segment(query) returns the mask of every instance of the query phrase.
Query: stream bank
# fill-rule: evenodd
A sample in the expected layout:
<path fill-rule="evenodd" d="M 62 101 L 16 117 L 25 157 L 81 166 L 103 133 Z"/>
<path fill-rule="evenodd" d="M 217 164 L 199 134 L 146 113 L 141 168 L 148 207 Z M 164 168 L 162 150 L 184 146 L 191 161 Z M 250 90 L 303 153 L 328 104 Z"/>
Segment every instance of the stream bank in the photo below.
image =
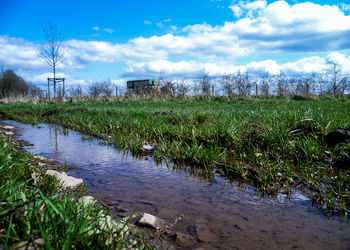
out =
<path fill-rule="evenodd" d="M 267 248 L 276 249 L 293 247 L 327 249 L 331 248 L 346 249 L 350 241 L 349 235 L 350 229 L 348 221 L 341 221 L 339 217 L 328 217 L 312 205 L 312 200 L 296 189 L 292 194 L 291 199 L 287 199 L 282 193 L 275 198 L 263 197 L 257 193 L 254 187 L 237 182 L 230 181 L 217 174 L 210 176 L 204 174 L 191 168 L 181 167 L 165 162 L 159 165 L 150 157 L 144 157 L 137 159 L 127 152 L 118 151 L 97 139 L 85 140 L 83 135 L 56 125 L 40 124 L 36 126 L 9 121 L 6 122 L 18 128 L 18 139 L 27 141 L 32 144 L 23 147 L 28 151 L 41 154 L 58 160 L 60 164 L 74 165 L 81 169 L 71 169 L 67 172 L 74 177 L 83 178 L 88 191 L 96 197 L 104 197 L 117 215 L 122 216 L 147 213 L 155 215 L 163 220 L 166 225 L 173 225 L 163 237 L 174 240 L 177 247 L 194 248 L 198 247 L 227 249 L 238 248 Z"/>

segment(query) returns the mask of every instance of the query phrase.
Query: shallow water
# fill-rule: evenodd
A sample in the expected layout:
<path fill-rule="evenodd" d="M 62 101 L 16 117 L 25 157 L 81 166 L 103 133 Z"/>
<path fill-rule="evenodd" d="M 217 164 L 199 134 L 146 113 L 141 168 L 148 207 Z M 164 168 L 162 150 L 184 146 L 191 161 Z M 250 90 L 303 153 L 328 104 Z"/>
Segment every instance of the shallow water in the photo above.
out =
<path fill-rule="evenodd" d="M 196 240 L 186 247 L 201 247 L 207 249 L 217 248 L 222 249 L 284 249 L 289 248 L 312 249 L 350 249 L 350 224 L 346 221 L 341 221 L 336 217 L 329 219 L 316 208 L 312 206 L 312 201 L 301 193 L 296 192 L 289 201 L 284 196 L 280 195 L 276 198 L 266 198 L 259 196 L 254 187 L 240 185 L 235 182 L 231 182 L 215 174 L 208 176 L 191 171 L 191 168 L 178 168 L 164 163 L 157 165 L 152 158 L 135 159 L 129 154 L 117 151 L 112 147 L 100 144 L 99 140 L 83 141 L 82 135 L 71 130 L 62 129 L 61 126 L 41 124 L 37 127 L 12 121 L 6 121 L 7 124 L 15 126 L 18 139 L 23 139 L 33 144 L 24 149 L 56 159 L 63 164 L 72 165 L 83 168 L 83 170 L 73 170 L 68 173 L 75 177 L 83 178 L 87 188 L 93 195 L 108 194 L 118 207 L 134 212 L 145 212 L 156 215 L 169 223 L 181 214 L 182 218 L 172 229 L 173 232 L 182 232 L 193 236 Z"/>

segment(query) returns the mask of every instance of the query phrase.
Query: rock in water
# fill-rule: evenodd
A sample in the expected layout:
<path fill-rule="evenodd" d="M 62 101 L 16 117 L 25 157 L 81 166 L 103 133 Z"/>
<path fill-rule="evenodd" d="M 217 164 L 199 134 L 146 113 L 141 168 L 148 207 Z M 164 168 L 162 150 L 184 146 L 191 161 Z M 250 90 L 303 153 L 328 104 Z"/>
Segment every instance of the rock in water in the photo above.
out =
<path fill-rule="evenodd" d="M 64 172 L 60 172 L 53 170 L 47 170 L 46 173 L 48 175 L 54 176 L 58 178 L 63 184 L 64 188 L 74 188 L 82 184 L 83 184 L 83 180 L 81 178 L 77 178 L 70 176 L 69 176 Z"/>
<path fill-rule="evenodd" d="M 144 213 L 143 215 L 138 222 L 138 224 L 142 226 L 149 227 L 157 229 L 159 229 L 161 224 L 161 220 L 155 216 L 147 213 Z"/>
<path fill-rule="evenodd" d="M 147 143 L 145 144 L 144 144 L 142 148 L 143 152 L 149 154 L 154 152 L 157 148 L 155 145 L 151 145 Z"/>

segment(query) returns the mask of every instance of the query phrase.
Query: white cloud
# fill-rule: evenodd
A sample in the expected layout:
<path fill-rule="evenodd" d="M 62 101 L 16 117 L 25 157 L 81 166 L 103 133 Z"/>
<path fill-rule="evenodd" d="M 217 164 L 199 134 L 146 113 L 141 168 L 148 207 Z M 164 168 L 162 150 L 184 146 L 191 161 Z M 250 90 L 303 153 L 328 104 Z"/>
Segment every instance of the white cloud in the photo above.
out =
<path fill-rule="evenodd" d="M 34 75 L 27 72 L 23 72 L 22 75 L 24 78 L 26 80 L 30 82 L 36 83 L 42 83 L 47 84 L 47 78 L 51 78 L 53 77 L 53 73 L 52 72 L 48 72 L 40 74 L 38 74 Z M 56 77 L 61 78 L 68 78 L 66 77 L 68 76 L 63 73 L 60 72 L 56 74 Z"/>
<path fill-rule="evenodd" d="M 124 89 L 126 85 L 126 80 L 124 79 L 118 79 L 116 80 L 111 80 L 112 84 L 118 87 L 118 90 Z"/>
<path fill-rule="evenodd" d="M 236 4 L 230 6 L 228 7 L 232 10 L 235 17 L 238 18 L 245 14 L 250 17 L 254 16 L 254 12 L 261 10 L 266 8 L 267 4 L 266 0 L 259 0 L 251 2 L 249 1 L 240 1 Z"/>
<path fill-rule="evenodd" d="M 240 4 L 243 8 L 251 10 L 255 10 L 262 9 L 266 8 L 267 3 L 266 0 L 257 0 L 257 1 L 242 3 L 244 2 L 239 2 L 242 4 Z"/>
<path fill-rule="evenodd" d="M 163 28 L 164 26 L 165 25 L 161 22 L 157 22 L 159 23 L 156 23 L 156 26 L 160 27 L 158 28 Z"/>
<path fill-rule="evenodd" d="M 169 18 L 170 19 L 164 19 L 163 22 L 171 22 L 173 20 Z"/>
<path fill-rule="evenodd" d="M 318 56 L 312 56 L 314 57 L 305 58 L 298 60 L 299 61 L 284 64 L 282 69 L 281 70 L 286 73 L 290 73 L 292 74 L 299 73 L 301 73 L 299 74 L 316 72 L 321 73 L 325 70 L 326 66 L 326 62 L 325 58 L 322 58 Z"/>
<path fill-rule="evenodd" d="M 5 36 L 0 36 L 0 65 L 2 66 L 18 68 L 31 69 L 39 69 L 45 67 L 44 61 L 40 59 L 39 54 L 40 56 L 40 51 L 39 47 L 32 43 L 26 41 L 22 39 L 13 38 Z"/>
<path fill-rule="evenodd" d="M 99 26 L 96 26 L 92 27 L 92 30 L 97 31 L 101 30 L 100 29 L 100 27 Z"/>
<path fill-rule="evenodd" d="M 149 25 L 153 23 L 147 20 L 144 20 L 144 24 Z"/>
<path fill-rule="evenodd" d="M 287 51 L 293 53 L 314 51 L 331 52 L 350 48 L 350 16 L 345 14 L 337 6 L 321 5 L 308 2 L 291 5 L 284 1 L 278 1 L 268 5 L 265 0 L 260 0 L 251 2 L 242 1 L 235 5 L 242 10 L 243 17 L 235 21 L 228 21 L 221 25 L 213 26 L 206 23 L 191 25 L 179 29 L 175 26 L 170 28 L 169 33 L 160 36 L 138 37 L 131 39 L 125 43 L 112 43 L 100 41 L 94 41 L 70 40 L 65 42 L 66 50 L 65 56 L 66 60 L 59 67 L 63 69 L 72 71 L 86 68 L 87 64 L 95 62 L 113 63 L 118 62 L 128 63 L 136 73 L 136 63 L 142 63 L 146 66 L 139 65 L 139 69 L 146 68 L 148 62 L 153 62 L 150 72 L 163 64 L 169 72 L 180 72 L 182 67 L 192 68 L 196 70 L 205 66 L 211 68 L 212 71 L 221 72 L 221 68 L 225 68 L 224 64 L 237 58 L 254 54 L 267 52 L 282 53 Z M 4 36 L 0 36 L 0 65 L 17 68 L 36 69 L 41 69 L 49 67 L 39 59 L 40 46 L 23 40 Z M 284 69 L 292 71 L 301 71 L 303 66 L 310 68 L 319 66 L 310 66 L 322 64 L 316 57 L 296 64 L 285 65 Z M 254 62 L 245 66 L 255 69 L 266 69 L 272 72 L 278 71 L 280 66 L 273 61 L 268 60 L 263 62 Z M 161 22 L 156 25 L 163 27 L 165 25 Z M 171 61 L 178 61 L 178 63 L 165 63 Z"/>
<path fill-rule="evenodd" d="M 319 73 L 324 72 L 327 67 L 327 63 L 331 61 L 339 63 L 344 71 L 347 72 L 350 70 L 350 56 L 346 57 L 344 54 L 336 53 L 331 53 L 325 58 L 316 56 L 305 58 L 292 62 L 282 64 L 278 64 L 275 60 L 254 61 L 244 65 L 238 65 L 225 61 L 221 61 L 213 63 L 208 63 L 193 61 L 183 61 L 173 62 L 166 60 L 159 60 L 147 62 L 136 63 L 128 66 L 125 70 L 124 77 L 137 76 L 156 76 L 162 73 L 169 77 L 186 76 L 194 77 L 199 75 L 203 69 L 213 76 L 220 76 L 225 74 L 234 73 L 239 70 L 242 72 L 249 72 L 255 74 L 260 74 L 264 72 L 268 72 L 272 75 L 276 75 L 282 72 L 292 75 L 295 74 L 307 74 L 315 72 Z"/>
<path fill-rule="evenodd" d="M 229 7 L 233 12 L 234 16 L 237 18 L 241 17 L 243 13 L 243 10 L 237 5 L 232 5 L 234 6 L 229 6 Z"/>
<path fill-rule="evenodd" d="M 104 31 L 110 34 L 112 34 L 114 31 L 114 29 L 106 28 L 105 27 Z"/>
<path fill-rule="evenodd" d="M 350 56 L 347 57 L 346 55 L 336 52 L 333 52 L 328 55 L 326 59 L 327 63 L 334 63 L 339 64 L 344 72 L 350 72 Z"/>

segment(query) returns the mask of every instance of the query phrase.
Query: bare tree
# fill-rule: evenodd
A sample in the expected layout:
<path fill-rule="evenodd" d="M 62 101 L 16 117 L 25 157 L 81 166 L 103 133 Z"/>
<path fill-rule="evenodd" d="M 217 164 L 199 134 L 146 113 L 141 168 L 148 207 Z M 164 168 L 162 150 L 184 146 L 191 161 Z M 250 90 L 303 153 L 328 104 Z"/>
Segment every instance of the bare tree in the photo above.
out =
<path fill-rule="evenodd" d="M 111 97 L 113 90 L 114 89 L 110 80 L 108 79 L 109 80 L 102 81 L 98 81 L 94 83 L 89 86 L 89 94 L 90 96 L 95 98 L 99 96 Z"/>
<path fill-rule="evenodd" d="M 339 64 L 332 62 L 334 63 L 330 63 L 330 65 L 327 69 L 326 71 L 329 84 L 329 91 L 335 96 L 340 96 L 344 94 L 345 90 L 348 86 L 349 85 L 349 81 L 348 77 L 344 74 L 343 75 L 341 67 Z"/>
<path fill-rule="evenodd" d="M 41 89 L 38 87 L 30 83 L 28 85 L 29 87 L 28 92 L 28 96 L 31 97 L 43 97 L 43 93 Z"/>
<path fill-rule="evenodd" d="M 320 92 L 321 85 L 323 84 L 322 77 L 320 73 L 312 72 L 312 73 L 307 76 L 309 77 L 307 77 L 310 89 L 310 93 L 308 94 L 316 94 Z"/>
<path fill-rule="evenodd" d="M 279 97 L 283 97 L 287 96 L 289 91 L 289 87 L 288 80 L 282 72 L 280 72 L 280 73 L 275 79 L 275 83 L 277 88 L 276 90 L 277 94 Z"/>
<path fill-rule="evenodd" d="M 83 91 L 81 86 L 80 84 L 74 88 L 72 87 L 69 91 L 70 95 L 73 97 L 82 97 L 83 95 Z"/>
<path fill-rule="evenodd" d="M 226 75 L 223 75 L 220 81 L 220 83 L 223 88 L 225 95 L 226 93 L 228 97 L 233 97 L 234 95 L 234 91 L 232 81 L 232 75 L 228 74 L 224 74 Z"/>
<path fill-rule="evenodd" d="M 43 30 L 46 41 L 41 52 L 41 56 L 47 64 L 51 67 L 53 71 L 54 87 L 54 97 L 56 97 L 56 66 L 64 60 L 64 55 L 62 46 L 63 42 L 63 40 L 58 29 L 56 25 L 51 22 L 50 22 L 43 26 Z"/>
<path fill-rule="evenodd" d="M 201 73 L 200 80 L 199 78 L 199 83 L 201 88 L 202 94 L 205 95 L 210 96 L 210 93 L 212 85 L 212 80 L 208 72 L 203 69 Z"/>
<path fill-rule="evenodd" d="M 284 95 L 290 95 L 288 96 L 296 95 L 297 93 L 297 87 L 299 83 L 299 81 L 303 89 L 301 78 L 300 80 L 300 77 L 292 76 L 291 76 L 289 77 L 284 77 L 284 78 L 286 85 L 286 94 Z"/>
<path fill-rule="evenodd" d="M 183 78 L 181 81 L 177 80 L 176 87 L 178 95 L 182 97 L 183 98 L 187 95 L 190 89 L 188 82 L 186 78 Z"/>
<path fill-rule="evenodd" d="M 271 84 L 268 72 L 266 72 L 262 75 L 259 86 L 260 88 L 260 90 L 263 96 L 268 97 L 270 94 L 270 88 L 271 88 L 270 84 Z"/>
<path fill-rule="evenodd" d="M 170 80 L 164 80 L 162 84 L 162 87 L 167 89 L 169 92 L 171 96 L 171 97 L 175 97 L 176 95 L 177 90 L 177 86 L 176 83 Z"/>
<path fill-rule="evenodd" d="M 249 96 L 251 91 L 252 83 L 252 82 L 249 78 L 249 77 L 248 73 L 244 74 L 242 74 L 239 70 L 235 75 L 231 76 L 233 77 L 232 82 L 234 89 L 236 89 L 238 95 L 241 96 Z"/>
<path fill-rule="evenodd" d="M 56 95 L 57 93 L 57 98 L 60 99 L 62 99 L 64 96 L 64 91 L 62 87 L 60 86 L 58 86 L 57 88 L 57 92 Z"/>

